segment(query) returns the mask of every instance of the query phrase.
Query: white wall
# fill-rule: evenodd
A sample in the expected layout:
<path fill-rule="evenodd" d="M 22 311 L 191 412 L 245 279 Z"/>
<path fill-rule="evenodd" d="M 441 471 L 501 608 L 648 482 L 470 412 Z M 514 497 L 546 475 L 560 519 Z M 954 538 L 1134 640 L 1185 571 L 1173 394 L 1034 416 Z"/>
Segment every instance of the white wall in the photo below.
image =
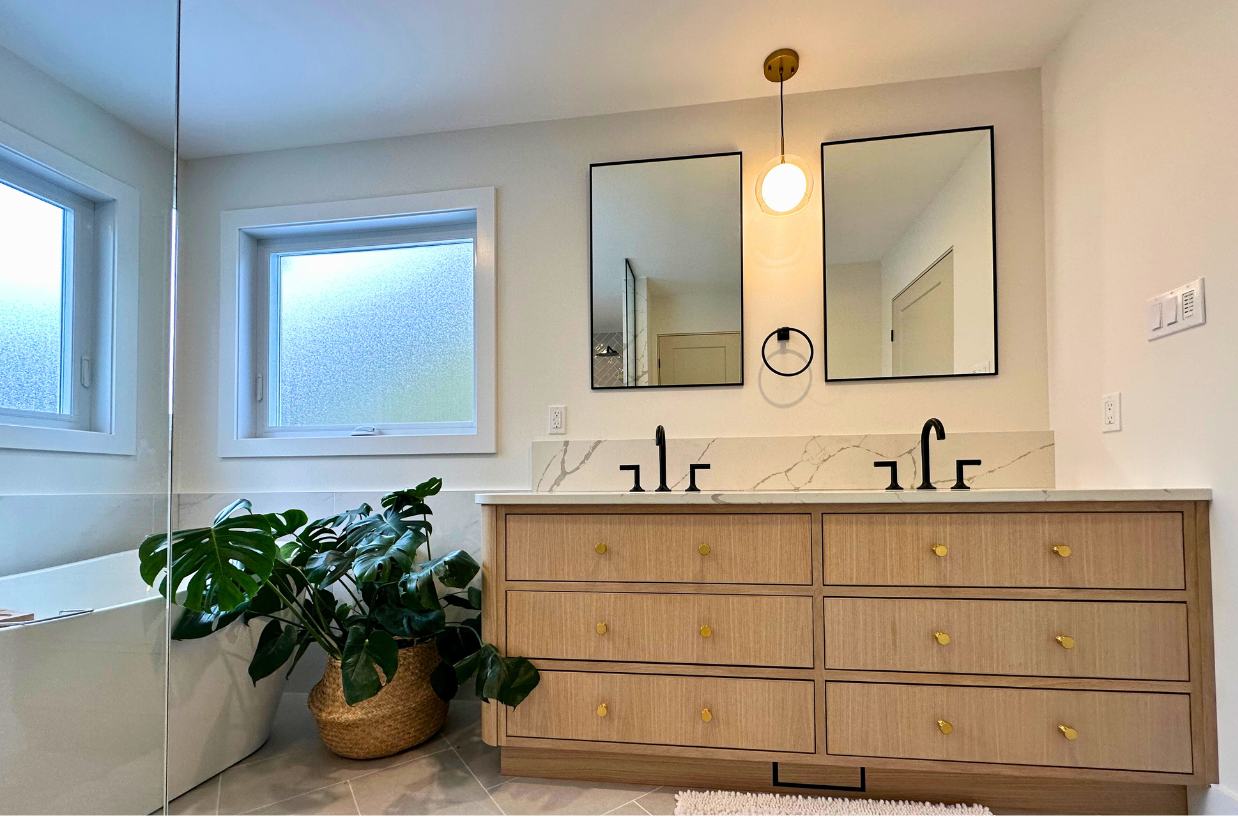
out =
<path fill-rule="evenodd" d="M 937 195 L 885 255 L 882 260 L 882 286 L 880 303 L 884 330 L 891 328 L 893 298 L 953 246 L 954 336 L 954 371 L 970 372 L 992 360 L 993 255 L 992 250 L 992 211 L 990 207 L 990 153 L 988 139 L 980 139 Z M 892 346 L 887 335 L 882 340 L 883 375 L 892 375 Z"/>
<path fill-rule="evenodd" d="M 882 318 L 882 274 L 880 261 L 830 265 L 827 269 L 828 299 L 826 303 L 830 372 L 833 377 L 869 377 L 882 374 L 883 341 L 889 336 L 883 335 Z"/>
<path fill-rule="evenodd" d="M 182 193 L 182 279 L 177 374 L 177 488 L 182 491 L 333 489 L 373 490 L 405 485 L 435 473 L 443 476 L 449 489 L 529 487 L 529 441 L 545 432 L 546 404 L 568 404 L 569 437 L 649 437 L 658 423 L 676 437 L 789 433 L 911 432 L 933 414 L 954 431 L 1045 430 L 1048 422 L 1044 308 L 1041 111 L 1039 72 L 1025 71 L 788 96 L 786 105 L 788 152 L 816 159 L 821 140 L 989 124 L 997 125 L 1003 373 L 997 378 L 824 386 L 822 362 L 795 380 L 773 377 L 761 368 L 759 345 L 770 330 L 787 324 L 808 330 L 821 351 L 823 308 L 820 185 L 806 208 L 792 216 L 769 216 L 755 204 L 755 175 L 778 148 L 776 98 L 201 160 L 185 163 Z M 219 283 L 219 212 L 225 209 L 492 185 L 497 187 L 498 376 L 499 434 L 495 456 L 274 459 L 218 459 L 215 440 Z M 592 162 L 733 150 L 744 151 L 745 387 L 590 392 L 588 278 L 588 165 Z"/>
<path fill-rule="evenodd" d="M 1233 318 L 1238 299 L 1238 127 L 1238 3 L 1226 0 L 1167 3 L 1154 0 L 1109 0 L 1090 7 L 1044 69 L 1047 229 L 1052 425 L 1057 435 L 1058 486 L 1212 486 L 1212 532 L 1221 779 L 1229 789 L 1238 789 L 1238 652 L 1228 633 L 1238 622 L 1238 436 L 1235 429 L 1238 393 L 1234 363 L 1238 334 Z M 1207 277 L 1208 324 L 1152 343 L 1142 331 L 1144 299 L 1201 275 Z M 1100 396 L 1113 390 L 1123 393 L 1123 431 L 1100 434 Z M 1215 791 L 1197 803 L 1202 810 L 1238 811 L 1236 797 Z"/>
<path fill-rule="evenodd" d="M 61 564 L 136 547 L 141 539 L 165 525 L 167 517 L 167 386 L 166 353 L 168 255 L 173 163 L 172 152 L 0 47 L 0 120 L 138 189 L 140 199 L 138 316 L 137 451 L 135 456 L 103 455 L 0 449 L 0 576 Z M 166 79 L 170 87 L 175 81 L 171 65 Z"/>
<path fill-rule="evenodd" d="M 167 441 L 166 390 L 166 343 L 168 234 L 173 166 L 170 151 L 7 51 L 0 48 L 0 120 L 138 189 L 140 198 L 139 317 L 137 456 L 111 456 L 0 449 L 0 493 L 154 493 L 166 488 Z M 175 83 L 172 67 L 168 67 L 168 84 Z"/>

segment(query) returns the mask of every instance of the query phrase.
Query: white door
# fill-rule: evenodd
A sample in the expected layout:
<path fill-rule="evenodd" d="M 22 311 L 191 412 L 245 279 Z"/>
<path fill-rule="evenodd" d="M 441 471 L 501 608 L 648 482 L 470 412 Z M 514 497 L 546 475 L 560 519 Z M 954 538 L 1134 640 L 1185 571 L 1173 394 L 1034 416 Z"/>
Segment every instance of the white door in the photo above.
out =
<path fill-rule="evenodd" d="M 740 377 L 741 336 L 739 332 L 721 332 L 717 333 L 682 334 L 668 334 L 658 335 L 658 384 L 666 386 L 739 383 Z"/>
<path fill-rule="evenodd" d="M 954 374 L 954 330 L 953 251 L 950 250 L 892 299 L 892 367 L 894 376 L 935 375 Z"/>

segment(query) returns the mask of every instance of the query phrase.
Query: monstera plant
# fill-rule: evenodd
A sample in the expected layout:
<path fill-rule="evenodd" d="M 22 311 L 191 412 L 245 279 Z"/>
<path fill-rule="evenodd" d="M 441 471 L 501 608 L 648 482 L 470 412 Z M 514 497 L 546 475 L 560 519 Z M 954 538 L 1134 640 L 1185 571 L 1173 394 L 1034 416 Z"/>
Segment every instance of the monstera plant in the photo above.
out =
<path fill-rule="evenodd" d="M 538 685 L 539 673 L 527 659 L 502 656 L 480 633 L 481 590 L 472 584 L 480 567 L 466 551 L 458 550 L 436 557 L 431 551 L 431 509 L 425 501 L 440 491 L 443 481 L 435 477 L 413 488 L 390 493 L 381 499 L 381 512 L 365 505 L 311 522 L 300 509 L 273 514 L 254 514 L 249 500 L 237 500 L 218 514 L 210 526 L 149 536 L 139 547 L 141 577 L 185 607 L 171 634 L 178 640 L 204 637 L 238 621 L 265 620 L 248 671 L 255 682 L 297 662 L 315 644 L 339 663 L 344 700 L 351 706 L 376 696 L 396 677 L 404 648 L 433 645 L 439 654 L 428 678 L 435 694 L 447 701 L 471 678 L 479 697 L 515 707 Z"/>

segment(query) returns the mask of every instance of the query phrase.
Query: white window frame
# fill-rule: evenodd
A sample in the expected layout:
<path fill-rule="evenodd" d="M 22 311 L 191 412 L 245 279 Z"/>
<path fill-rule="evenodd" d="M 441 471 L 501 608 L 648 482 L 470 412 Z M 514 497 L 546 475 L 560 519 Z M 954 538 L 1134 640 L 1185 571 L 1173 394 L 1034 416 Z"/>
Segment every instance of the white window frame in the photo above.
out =
<path fill-rule="evenodd" d="M 5 123 L 0 121 L 0 176 L 17 188 L 73 212 L 72 226 L 66 233 L 66 247 L 73 250 L 71 269 L 64 277 L 62 318 L 69 316 L 68 328 L 62 330 L 62 396 L 67 393 L 71 404 L 69 412 L 53 414 L 7 409 L 0 411 L 0 449 L 11 449 L 123 455 L 136 455 L 138 285 L 140 199 L 136 189 Z"/>
<path fill-rule="evenodd" d="M 494 188 L 469 189 L 229 211 L 221 212 L 220 384 L 218 444 L 220 457 L 488 454 L 495 452 L 495 331 Z M 354 242 L 361 249 L 465 237 L 463 213 L 471 213 L 467 222 L 474 246 L 473 306 L 475 422 L 400 424 L 356 422 L 377 427 L 379 434 L 362 436 L 342 434 L 340 429 L 270 427 L 267 412 L 273 381 L 270 366 L 271 255 L 287 252 L 332 248 Z M 260 385 L 262 403 L 255 403 L 255 390 Z"/>

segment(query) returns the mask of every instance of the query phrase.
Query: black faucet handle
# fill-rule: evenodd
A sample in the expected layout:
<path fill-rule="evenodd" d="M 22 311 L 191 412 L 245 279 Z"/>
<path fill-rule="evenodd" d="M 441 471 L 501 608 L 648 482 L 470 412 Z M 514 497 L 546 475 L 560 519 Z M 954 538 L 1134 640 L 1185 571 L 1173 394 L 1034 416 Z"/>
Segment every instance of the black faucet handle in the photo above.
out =
<path fill-rule="evenodd" d="M 689 484 L 685 491 L 690 492 L 701 492 L 696 481 L 696 474 L 698 470 L 707 470 L 711 468 L 710 463 L 691 463 L 689 469 L 690 469 Z"/>
<path fill-rule="evenodd" d="M 620 471 L 631 471 L 633 474 L 633 486 L 629 492 L 645 492 L 640 483 L 640 464 L 622 464 L 618 466 Z"/>
<path fill-rule="evenodd" d="M 956 480 L 951 489 L 956 490 L 967 490 L 971 489 L 967 484 L 964 477 L 964 472 L 966 467 L 978 467 L 982 465 L 981 459 L 958 459 L 956 462 Z"/>
<path fill-rule="evenodd" d="M 885 489 L 888 491 L 900 491 L 904 489 L 899 485 L 898 474 L 898 464 L 896 460 L 873 461 L 874 468 L 888 468 L 890 472 L 890 480 L 889 484 Z"/>

